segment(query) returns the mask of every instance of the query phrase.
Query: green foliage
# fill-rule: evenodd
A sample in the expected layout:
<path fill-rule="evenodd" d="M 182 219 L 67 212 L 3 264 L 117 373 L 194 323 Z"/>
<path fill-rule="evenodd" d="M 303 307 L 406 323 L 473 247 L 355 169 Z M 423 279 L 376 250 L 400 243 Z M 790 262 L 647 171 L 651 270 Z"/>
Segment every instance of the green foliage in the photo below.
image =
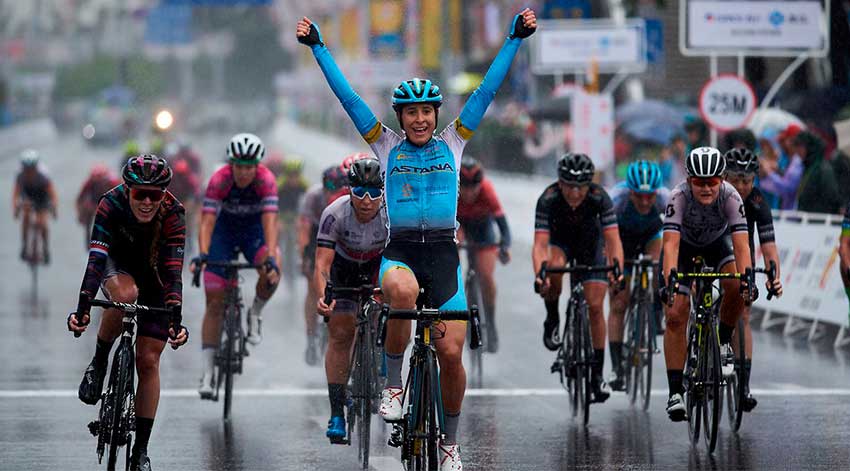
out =
<path fill-rule="evenodd" d="M 125 59 L 123 75 L 121 59 L 109 56 L 101 55 L 88 62 L 75 64 L 61 68 L 57 72 L 54 97 L 58 102 L 79 98 L 85 98 L 93 96 L 105 88 L 120 82 L 122 74 L 126 79 L 126 85 L 136 93 L 139 100 L 144 101 L 151 99 L 161 94 L 164 88 L 164 71 L 162 66 L 139 56 L 132 57 Z"/>

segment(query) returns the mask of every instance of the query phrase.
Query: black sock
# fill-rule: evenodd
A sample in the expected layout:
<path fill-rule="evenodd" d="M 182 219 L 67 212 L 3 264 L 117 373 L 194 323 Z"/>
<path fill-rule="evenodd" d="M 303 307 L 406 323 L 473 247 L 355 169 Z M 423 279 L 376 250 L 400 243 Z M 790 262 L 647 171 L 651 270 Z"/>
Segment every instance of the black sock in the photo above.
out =
<path fill-rule="evenodd" d="M 604 347 L 603 349 L 594 349 L 594 363 L 592 367 L 592 377 L 601 377 L 604 365 L 605 353 Z"/>
<path fill-rule="evenodd" d="M 615 372 L 619 375 L 622 364 L 622 357 L 623 343 L 611 341 L 609 345 L 610 354 L 612 359 L 612 367 Z"/>
<path fill-rule="evenodd" d="M 343 384 L 337 384 L 329 383 L 328 385 L 329 399 L 331 407 L 331 417 L 344 417 L 344 408 L 346 396 L 346 386 Z"/>
<path fill-rule="evenodd" d="M 105 341 L 98 337 L 97 340 L 96 349 L 94 357 L 94 361 L 100 366 L 105 368 L 108 362 L 109 354 L 114 343 L 114 340 L 110 341 Z"/>
<path fill-rule="evenodd" d="M 546 323 L 551 324 L 559 323 L 558 300 L 545 300 L 545 304 L 547 315 L 546 319 Z"/>
<path fill-rule="evenodd" d="M 136 434 L 133 449 L 133 454 L 138 454 L 141 450 L 146 452 L 154 421 L 153 418 L 136 417 Z"/>
<path fill-rule="evenodd" d="M 669 389 L 669 396 L 671 397 L 675 394 L 681 394 L 684 392 L 683 383 L 683 371 L 679 369 L 674 369 L 672 370 L 668 369 L 667 373 Z"/>
<path fill-rule="evenodd" d="M 730 325 L 720 320 L 719 327 L 719 339 L 721 344 L 728 344 L 731 342 L 732 334 L 735 328 L 735 325 Z"/>

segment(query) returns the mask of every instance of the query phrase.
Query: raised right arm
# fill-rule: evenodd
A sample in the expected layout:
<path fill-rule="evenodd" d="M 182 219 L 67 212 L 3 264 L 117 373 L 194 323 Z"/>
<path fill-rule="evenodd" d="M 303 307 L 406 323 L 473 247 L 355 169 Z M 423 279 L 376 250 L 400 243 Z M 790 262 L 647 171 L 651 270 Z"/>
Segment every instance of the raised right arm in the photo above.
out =
<path fill-rule="evenodd" d="M 359 133 L 369 142 L 371 134 L 380 132 L 381 125 L 374 114 L 362 99 L 353 89 L 335 62 L 327 47 L 323 43 L 317 26 L 304 17 L 299 23 L 298 40 L 310 47 L 316 60 L 330 87 L 355 125 Z M 309 28 L 309 34 L 301 35 L 303 28 Z"/>

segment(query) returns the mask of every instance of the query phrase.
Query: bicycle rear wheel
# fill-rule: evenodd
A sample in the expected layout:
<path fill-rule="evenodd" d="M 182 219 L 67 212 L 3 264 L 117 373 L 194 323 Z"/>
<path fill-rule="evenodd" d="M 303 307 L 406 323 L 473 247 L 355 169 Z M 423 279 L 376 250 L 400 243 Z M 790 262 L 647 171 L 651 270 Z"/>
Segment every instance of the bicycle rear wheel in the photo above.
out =
<path fill-rule="evenodd" d="M 438 414 L 442 415 L 442 411 L 439 405 L 441 404 L 441 393 L 439 383 L 439 377 L 436 359 L 433 355 L 429 355 L 426 365 L 426 371 L 431 378 L 427 381 L 427 393 L 425 402 L 427 409 L 427 426 L 426 451 L 427 467 L 428 471 L 438 471 L 440 466 L 438 455 Z"/>
<path fill-rule="evenodd" d="M 704 406 L 704 437 L 707 448 L 710 454 L 716 449 L 719 421 L 722 411 L 722 390 L 723 376 L 721 367 L 720 349 L 716 329 L 712 329 L 705 337 L 704 362 L 704 378 L 706 383 Z"/>
<path fill-rule="evenodd" d="M 470 349 L 472 387 L 479 388 L 483 388 L 483 349 L 487 346 L 486 329 L 486 312 L 484 314 L 477 277 L 471 272 L 467 277 L 466 283 L 467 303 L 469 310 L 473 305 L 477 305 L 479 309 L 480 332 L 483 346 L 474 350 Z M 468 331 L 467 340 L 471 339 L 471 335 Z M 472 323 L 468 322 L 469 328 L 468 330 L 472 328 Z"/>
<path fill-rule="evenodd" d="M 744 365 L 746 356 L 745 347 L 745 336 L 743 319 L 739 319 L 736 329 L 737 347 L 737 351 L 735 355 L 735 374 L 727 380 L 726 386 L 728 419 L 730 428 L 735 432 L 739 430 L 742 422 L 743 412 L 743 406 L 745 399 L 745 377 Z"/>

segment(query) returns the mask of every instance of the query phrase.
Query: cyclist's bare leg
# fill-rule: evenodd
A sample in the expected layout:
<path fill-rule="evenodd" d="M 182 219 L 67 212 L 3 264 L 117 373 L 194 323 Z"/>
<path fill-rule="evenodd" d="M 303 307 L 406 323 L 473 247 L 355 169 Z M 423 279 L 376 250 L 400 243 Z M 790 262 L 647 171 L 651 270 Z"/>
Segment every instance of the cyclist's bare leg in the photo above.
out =
<path fill-rule="evenodd" d="M 317 332 L 318 323 L 318 317 L 316 309 L 316 299 L 318 299 L 318 294 L 313 287 L 313 283 L 307 282 L 307 291 L 304 302 L 304 314 L 307 338 L 311 338 L 315 336 Z"/>
<path fill-rule="evenodd" d="M 753 351 L 753 345 L 752 332 L 750 324 L 750 315 L 751 311 L 750 307 L 745 307 L 742 312 L 742 316 L 744 328 L 745 346 L 745 358 L 752 359 Z M 735 342 L 733 345 L 737 344 Z"/>
<path fill-rule="evenodd" d="M 34 247 L 30 246 L 29 234 L 31 223 L 32 206 L 26 201 L 21 205 L 21 224 L 22 258 L 27 257 L 32 257 L 34 254 Z"/>
<path fill-rule="evenodd" d="M 497 290 L 494 274 L 496 262 L 498 257 L 498 247 L 493 246 L 480 249 L 476 254 L 476 267 L 478 271 L 484 312 L 486 314 L 488 323 L 494 322 L 495 310 L 495 305 Z"/>
<path fill-rule="evenodd" d="M 720 310 L 720 316 L 719 335 L 721 344 L 727 344 L 731 342 L 732 334 L 745 307 L 744 301 L 740 295 L 740 281 L 735 279 L 721 280 L 721 286 L 724 294 L 722 298 Z M 721 271 L 725 273 L 733 273 L 737 270 L 734 262 L 729 262 L 722 267 Z"/>
<path fill-rule="evenodd" d="M 104 284 L 104 290 L 108 298 L 114 302 L 135 303 L 138 297 L 138 289 L 132 276 L 123 273 L 119 273 L 108 278 Z M 122 332 L 122 324 L 123 314 L 120 310 L 114 309 L 106 309 L 103 313 L 98 332 L 98 338 L 103 341 L 110 342 L 114 341 Z"/>
<path fill-rule="evenodd" d="M 355 317 L 353 311 L 345 311 L 335 310 L 331 316 L 328 323 L 329 337 L 327 352 L 325 358 L 325 367 L 328 384 L 346 384 L 348 380 L 351 355 L 351 350 L 355 332 Z"/>
<path fill-rule="evenodd" d="M 590 321 L 591 337 L 594 350 L 604 350 L 605 346 L 606 332 L 606 324 L 603 309 L 604 299 L 608 285 L 608 281 L 600 281 L 594 280 L 583 283 Z"/>
<path fill-rule="evenodd" d="M 393 268 L 386 272 L 381 284 L 385 299 L 392 309 L 414 309 L 419 292 L 419 285 L 413 273 L 407 269 L 399 268 Z M 386 354 L 399 355 L 404 353 L 410 338 L 412 321 L 406 320 L 390 320 L 387 324 L 387 337 L 385 345 Z"/>
<path fill-rule="evenodd" d="M 682 370 L 684 366 L 687 346 L 687 325 L 689 314 L 690 299 L 688 295 L 678 294 L 675 299 L 672 307 L 665 306 L 666 329 L 664 335 L 664 355 L 667 370 Z"/>
<path fill-rule="evenodd" d="M 157 409 L 160 395 L 160 378 L 159 369 L 160 357 L 166 343 L 165 341 L 139 335 L 136 342 L 136 363 L 139 380 L 135 402 L 136 430 L 135 442 L 133 448 L 133 455 L 138 456 L 139 450 L 147 450 L 147 446 Z"/>
<path fill-rule="evenodd" d="M 549 282 L 548 289 L 544 288 L 542 292 L 544 299 L 547 303 L 552 301 L 557 302 L 562 291 L 563 281 L 563 274 L 549 274 L 547 275 Z M 552 267 L 563 267 L 566 263 L 566 256 L 561 248 L 551 245 L 549 247 L 549 256 L 547 262 L 547 266 Z"/>
<path fill-rule="evenodd" d="M 622 343 L 624 336 L 624 327 L 623 325 L 625 312 L 628 306 L 630 291 L 628 284 L 625 289 L 621 290 L 615 294 L 613 287 L 610 291 L 610 299 L 611 301 L 610 312 L 607 324 L 609 343 Z"/>
<path fill-rule="evenodd" d="M 41 210 L 36 213 L 36 227 L 40 236 L 42 261 L 46 259 L 49 253 L 48 244 L 49 235 L 48 228 L 49 210 Z"/>
<path fill-rule="evenodd" d="M 217 348 L 220 342 L 226 291 L 218 289 L 215 290 L 205 289 L 206 303 L 206 309 L 202 323 L 202 347 L 212 347 Z"/>
<path fill-rule="evenodd" d="M 155 417 L 160 395 L 160 383 L 159 366 L 161 354 L 166 344 L 164 341 L 144 336 L 138 336 L 136 340 L 136 362 L 139 380 L 136 396 L 136 417 L 151 418 Z"/>
<path fill-rule="evenodd" d="M 437 352 L 440 374 L 440 379 L 442 399 L 446 415 L 456 417 L 460 413 L 466 387 L 466 373 L 462 361 L 462 354 L 467 328 L 466 322 L 450 321 L 442 323 L 445 328 L 445 336 L 434 340 Z"/>

